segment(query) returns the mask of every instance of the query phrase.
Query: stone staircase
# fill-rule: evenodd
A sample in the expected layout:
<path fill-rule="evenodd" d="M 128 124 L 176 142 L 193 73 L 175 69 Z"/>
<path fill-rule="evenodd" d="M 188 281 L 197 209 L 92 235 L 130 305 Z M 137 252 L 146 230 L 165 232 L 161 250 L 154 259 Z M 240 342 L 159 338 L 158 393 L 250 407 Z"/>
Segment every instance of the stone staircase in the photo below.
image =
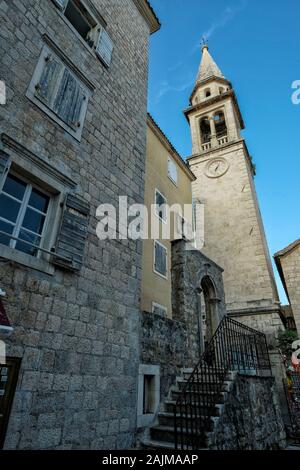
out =
<path fill-rule="evenodd" d="M 182 375 L 176 379 L 176 384 L 171 387 L 168 398 L 162 403 L 161 408 L 157 416 L 156 424 L 149 429 L 149 437 L 142 441 L 142 447 L 151 450 L 158 449 L 175 449 L 174 416 L 174 410 L 176 402 L 187 382 L 190 376 L 193 372 L 193 369 L 182 369 Z M 199 381 L 196 386 L 197 390 L 192 391 L 193 399 L 200 393 L 205 398 L 206 394 L 215 395 L 214 402 L 215 403 L 213 412 L 203 405 L 203 417 L 207 418 L 207 427 L 200 437 L 199 435 L 200 449 L 208 449 L 216 425 L 222 412 L 227 397 L 236 374 L 233 371 L 226 374 L 225 380 L 219 381 L 219 383 L 211 383 L 209 377 L 204 375 L 199 377 Z M 187 451 L 189 448 L 189 439 L 188 430 L 183 429 L 183 439 L 187 446 Z M 224 371 L 220 370 L 220 376 L 224 377 Z M 181 419 L 185 420 L 186 416 L 184 414 Z M 205 403 L 205 399 L 200 401 Z M 178 423 L 180 418 L 176 418 Z"/>

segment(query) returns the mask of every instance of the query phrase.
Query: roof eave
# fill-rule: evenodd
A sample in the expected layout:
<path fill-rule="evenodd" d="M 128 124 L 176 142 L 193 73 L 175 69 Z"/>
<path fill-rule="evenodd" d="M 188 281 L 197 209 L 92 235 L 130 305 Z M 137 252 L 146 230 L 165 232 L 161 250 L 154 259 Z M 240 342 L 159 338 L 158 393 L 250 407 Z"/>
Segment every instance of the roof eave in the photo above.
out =
<path fill-rule="evenodd" d="M 182 169 L 191 181 L 195 181 L 196 177 L 192 171 L 189 166 L 184 160 L 164 133 L 153 118 L 149 112 L 147 122 L 148 125 L 170 153 L 176 160 L 181 169 Z"/>
<path fill-rule="evenodd" d="M 148 0 L 133 0 L 140 13 L 143 17 L 147 23 L 150 29 L 150 34 L 154 34 L 156 32 L 161 28 L 161 24 L 154 10 Z"/>

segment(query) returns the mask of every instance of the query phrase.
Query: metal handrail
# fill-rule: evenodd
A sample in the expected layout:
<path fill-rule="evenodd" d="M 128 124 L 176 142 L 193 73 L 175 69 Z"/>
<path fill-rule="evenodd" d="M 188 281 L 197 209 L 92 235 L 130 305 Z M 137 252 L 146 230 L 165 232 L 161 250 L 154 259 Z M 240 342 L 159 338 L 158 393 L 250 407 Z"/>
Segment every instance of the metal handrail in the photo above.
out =
<path fill-rule="evenodd" d="M 175 448 L 197 450 L 205 445 L 206 433 L 211 430 L 212 418 L 217 403 L 227 374 L 231 370 L 253 375 L 262 370 L 271 371 L 271 367 L 266 336 L 262 333 L 225 316 L 221 322 L 195 368 L 181 391 L 174 408 L 174 418 Z"/>

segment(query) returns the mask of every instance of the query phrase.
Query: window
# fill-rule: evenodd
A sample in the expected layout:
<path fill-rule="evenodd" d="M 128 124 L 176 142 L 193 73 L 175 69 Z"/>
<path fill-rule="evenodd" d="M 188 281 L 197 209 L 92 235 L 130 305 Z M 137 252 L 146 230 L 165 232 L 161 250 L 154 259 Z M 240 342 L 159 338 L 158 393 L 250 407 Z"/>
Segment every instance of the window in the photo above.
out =
<path fill-rule="evenodd" d="M 211 90 L 209 89 L 207 89 L 203 92 L 205 93 L 205 97 L 207 98 L 211 96 Z"/>
<path fill-rule="evenodd" d="M 167 309 L 166 307 L 154 302 L 152 302 L 152 313 L 153 313 L 162 317 L 166 317 L 167 315 Z"/>
<path fill-rule="evenodd" d="M 0 196 L 0 243 L 33 256 L 39 256 L 39 252 L 38 248 L 41 246 L 44 232 L 45 223 L 50 201 L 50 197 L 46 194 L 10 172 L 6 178 Z"/>
<path fill-rule="evenodd" d="M 64 14 L 65 16 L 75 29 L 77 30 L 81 37 L 89 43 L 89 45 L 93 45 L 93 42 L 91 33 L 93 29 L 97 24 L 88 12 L 82 3 L 82 2 L 74 0 L 69 0 L 65 9 Z"/>
<path fill-rule="evenodd" d="M 61 11 L 63 15 L 68 21 L 69 24 L 78 32 L 81 37 L 91 48 L 95 49 L 96 54 L 107 67 L 109 67 L 111 63 L 113 50 L 113 43 L 105 28 L 106 24 L 101 16 L 92 14 L 82 0 L 53 0 L 56 5 Z"/>
<path fill-rule="evenodd" d="M 171 179 L 173 183 L 177 184 L 178 176 L 177 170 L 177 166 L 173 159 L 169 157 L 168 160 L 168 175 L 170 179 Z"/>
<path fill-rule="evenodd" d="M 167 278 L 167 251 L 166 247 L 159 242 L 158 241 L 154 241 L 154 272 L 157 274 L 161 275 L 162 277 Z"/>
<path fill-rule="evenodd" d="M 87 108 L 88 100 L 90 96 L 91 92 L 81 81 L 63 62 L 49 47 L 45 46 L 44 47 L 27 93 L 27 97 L 40 107 L 66 130 L 74 136 L 78 140 L 80 140 Z"/>
<path fill-rule="evenodd" d="M 165 197 L 156 189 L 155 192 L 155 212 L 158 217 L 163 221 L 166 222 L 167 218 L 167 206 L 166 208 L 167 201 Z"/>
<path fill-rule="evenodd" d="M 206 143 L 210 142 L 211 138 L 211 130 L 209 118 L 205 117 L 200 121 L 200 127 L 202 143 Z"/>
<path fill-rule="evenodd" d="M 146 375 L 145 373 L 144 378 L 144 382 L 143 403 L 143 414 L 151 414 L 155 413 L 155 403 L 155 375 Z"/>

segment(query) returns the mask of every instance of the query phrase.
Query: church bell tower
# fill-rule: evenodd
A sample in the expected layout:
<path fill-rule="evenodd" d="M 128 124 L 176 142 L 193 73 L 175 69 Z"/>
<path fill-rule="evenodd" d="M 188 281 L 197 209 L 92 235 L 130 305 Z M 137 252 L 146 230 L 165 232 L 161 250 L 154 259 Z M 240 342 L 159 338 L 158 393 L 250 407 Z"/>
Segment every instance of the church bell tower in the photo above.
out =
<path fill-rule="evenodd" d="M 191 169 L 197 178 L 193 185 L 193 197 L 204 205 L 204 246 L 201 251 L 223 268 L 227 308 L 228 313 L 244 323 L 267 333 L 273 332 L 281 326 L 279 299 L 254 184 L 255 169 L 242 134 L 244 122 L 234 90 L 230 82 L 225 77 L 209 53 L 208 46 L 204 45 L 202 49 L 202 58 L 194 89 L 190 99 L 190 107 L 184 111 L 190 125 L 192 140 L 192 156 L 188 159 Z"/>

